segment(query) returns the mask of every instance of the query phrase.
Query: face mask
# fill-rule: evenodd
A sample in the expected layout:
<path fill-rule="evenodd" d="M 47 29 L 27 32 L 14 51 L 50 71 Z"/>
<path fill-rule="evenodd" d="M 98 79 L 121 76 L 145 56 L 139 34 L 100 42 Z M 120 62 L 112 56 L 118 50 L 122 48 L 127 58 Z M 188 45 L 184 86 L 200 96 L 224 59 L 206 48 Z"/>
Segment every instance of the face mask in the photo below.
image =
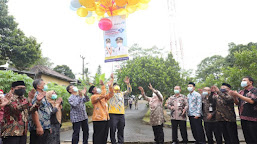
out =
<path fill-rule="evenodd" d="M 0 97 L 3 98 L 4 96 L 4 94 L 0 94 Z"/>
<path fill-rule="evenodd" d="M 178 90 L 174 90 L 175 95 L 176 94 L 180 93 L 180 91 Z"/>
<path fill-rule="evenodd" d="M 203 92 L 202 95 L 204 96 L 208 95 L 208 92 Z"/>
<path fill-rule="evenodd" d="M 122 46 L 122 43 L 118 43 L 117 46 L 120 47 Z"/>
<path fill-rule="evenodd" d="M 187 88 L 189 92 L 192 92 L 193 91 L 193 87 L 189 87 Z"/>
<path fill-rule="evenodd" d="M 19 96 L 23 96 L 25 92 L 25 89 L 17 89 L 14 91 L 14 95 L 15 94 Z"/>
<path fill-rule="evenodd" d="M 97 88 L 97 93 L 100 94 L 101 94 L 101 89 Z"/>
<path fill-rule="evenodd" d="M 241 87 L 243 87 L 243 88 L 247 86 L 247 81 L 242 81 L 241 83 Z"/>
<path fill-rule="evenodd" d="M 73 90 L 74 92 L 78 92 L 78 88 L 77 87 L 73 87 Z"/>
<path fill-rule="evenodd" d="M 52 94 L 52 95 L 51 99 L 54 100 L 58 99 L 57 98 L 57 95 L 56 94 Z"/>
<path fill-rule="evenodd" d="M 105 45 L 109 48 L 112 46 L 110 45 L 112 44 L 108 43 Z"/>
<path fill-rule="evenodd" d="M 227 92 L 227 90 L 225 89 L 221 89 L 219 90 L 223 93 Z"/>
<path fill-rule="evenodd" d="M 47 91 L 48 90 L 48 86 L 46 85 L 44 85 L 43 91 Z"/>

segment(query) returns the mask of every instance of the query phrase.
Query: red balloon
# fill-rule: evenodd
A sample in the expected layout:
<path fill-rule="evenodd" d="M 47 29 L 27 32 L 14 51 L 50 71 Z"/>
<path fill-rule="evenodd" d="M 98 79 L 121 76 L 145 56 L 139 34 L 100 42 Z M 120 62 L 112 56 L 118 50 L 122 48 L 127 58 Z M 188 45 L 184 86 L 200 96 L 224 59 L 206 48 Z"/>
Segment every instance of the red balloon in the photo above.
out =
<path fill-rule="evenodd" d="M 110 19 L 106 18 L 102 18 L 99 22 L 98 25 L 101 30 L 106 31 L 111 29 L 112 27 L 112 21 Z"/>

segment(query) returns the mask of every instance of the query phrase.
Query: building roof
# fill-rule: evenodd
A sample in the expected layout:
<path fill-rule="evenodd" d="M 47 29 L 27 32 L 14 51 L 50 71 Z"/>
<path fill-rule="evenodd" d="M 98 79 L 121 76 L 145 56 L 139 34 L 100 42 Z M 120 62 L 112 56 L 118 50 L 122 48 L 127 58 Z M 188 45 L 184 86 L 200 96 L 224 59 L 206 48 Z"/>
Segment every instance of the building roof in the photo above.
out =
<path fill-rule="evenodd" d="M 15 68 L 8 67 L 4 66 L 0 66 L 0 70 L 10 70 L 16 72 L 20 74 L 25 74 L 33 78 L 37 75 L 42 74 L 54 77 L 60 79 L 64 80 L 68 82 L 77 82 L 77 80 L 76 79 L 72 79 L 66 76 L 51 69 L 45 66 L 40 65 L 36 65 L 38 66 L 34 66 L 30 71 L 20 71 Z"/>
<path fill-rule="evenodd" d="M 75 82 L 78 80 L 72 79 L 66 76 L 51 69 L 45 66 L 39 65 L 35 66 L 29 71 L 35 73 L 36 75 L 39 74 L 43 74 L 58 78 L 69 82 Z"/>

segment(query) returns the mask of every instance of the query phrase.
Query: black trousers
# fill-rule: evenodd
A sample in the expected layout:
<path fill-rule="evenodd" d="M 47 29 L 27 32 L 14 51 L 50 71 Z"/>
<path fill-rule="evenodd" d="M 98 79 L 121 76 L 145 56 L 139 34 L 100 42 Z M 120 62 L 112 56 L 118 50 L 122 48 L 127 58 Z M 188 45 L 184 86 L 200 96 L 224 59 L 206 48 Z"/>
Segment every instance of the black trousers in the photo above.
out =
<path fill-rule="evenodd" d="M 214 144 L 213 138 L 213 134 L 214 134 L 216 141 L 217 144 L 222 144 L 222 137 L 218 122 L 204 122 L 204 124 L 206 135 L 208 140 L 208 144 Z"/>
<path fill-rule="evenodd" d="M 124 142 L 124 135 L 125 119 L 124 114 L 109 114 L 110 116 L 110 136 L 111 142 L 112 144 L 116 144 L 117 143 L 116 138 L 116 130 L 117 132 L 118 144 L 123 144 Z"/>
<path fill-rule="evenodd" d="M 225 144 L 239 144 L 238 133 L 237 129 L 237 125 L 236 122 L 232 122 L 220 121 L 222 122 L 218 122 L 223 136 L 225 141 Z"/>
<path fill-rule="evenodd" d="M 188 142 L 188 138 L 186 125 L 186 121 L 178 120 L 171 120 L 172 128 L 172 141 L 175 142 L 179 142 L 178 139 L 178 127 L 179 125 L 181 135 L 184 143 L 187 143 Z"/>
<path fill-rule="evenodd" d="M 93 136 L 93 144 L 106 144 L 107 142 L 108 135 L 109 129 L 109 121 L 93 121 L 93 131 L 94 129 Z"/>
<path fill-rule="evenodd" d="M 11 136 L 3 138 L 3 144 L 26 144 L 27 136 L 26 135 L 24 136 Z"/>
<path fill-rule="evenodd" d="M 51 143 L 50 130 L 44 130 L 44 134 L 42 136 L 38 136 L 36 132 L 36 130 L 32 130 L 31 132 L 30 130 L 30 144 L 47 144 Z"/>
<path fill-rule="evenodd" d="M 191 116 L 189 117 L 191 129 L 193 136 L 196 141 L 197 144 L 199 143 L 200 144 L 205 144 L 206 142 L 205 136 L 202 124 L 202 118 L 198 117 L 200 118 L 196 119 L 195 120 L 194 116 Z"/>
<path fill-rule="evenodd" d="M 257 122 L 244 120 L 241 120 L 241 123 L 244 136 L 245 140 L 247 144 L 257 144 Z"/>
<path fill-rule="evenodd" d="M 154 126 L 152 126 L 154 134 L 154 138 L 155 136 L 154 140 L 156 143 L 157 144 L 163 144 L 164 142 L 164 136 L 163 127 L 163 123 L 162 125 Z"/>
<path fill-rule="evenodd" d="M 84 120 L 79 122 L 73 123 L 73 129 L 72 140 L 72 144 L 77 144 L 79 143 L 79 139 L 80 127 L 82 128 L 83 134 L 83 144 L 88 144 L 89 131 L 88 120 L 89 119 Z"/>

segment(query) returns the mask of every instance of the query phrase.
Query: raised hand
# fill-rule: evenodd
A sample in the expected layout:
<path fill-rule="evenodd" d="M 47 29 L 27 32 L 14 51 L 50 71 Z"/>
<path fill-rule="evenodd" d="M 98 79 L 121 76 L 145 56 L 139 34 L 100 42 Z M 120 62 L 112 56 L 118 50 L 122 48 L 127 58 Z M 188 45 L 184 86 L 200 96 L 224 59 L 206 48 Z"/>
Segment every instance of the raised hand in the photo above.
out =
<path fill-rule="evenodd" d="M 61 104 L 61 103 L 63 100 L 60 96 L 56 101 L 57 104 Z"/>
<path fill-rule="evenodd" d="M 126 76 L 124 81 L 127 85 L 128 84 L 130 83 L 130 79 Z"/>
<path fill-rule="evenodd" d="M 107 83 L 109 87 L 113 84 L 113 79 L 112 79 Z"/>
<path fill-rule="evenodd" d="M 31 101 L 34 97 L 36 92 L 35 89 L 33 89 L 28 93 L 28 97 Z"/>
<path fill-rule="evenodd" d="M 144 92 L 144 91 L 143 87 L 139 86 L 138 88 L 141 92 L 142 95 Z"/>
<path fill-rule="evenodd" d="M 112 78 L 110 79 L 114 79 L 114 74 L 112 73 L 110 77 Z"/>
<path fill-rule="evenodd" d="M 100 85 L 104 85 L 103 81 L 101 79 L 100 81 Z"/>
<path fill-rule="evenodd" d="M 0 99 L 0 107 L 5 107 L 9 102 L 9 100 L 8 99 L 3 97 L 3 98 Z"/>
<path fill-rule="evenodd" d="M 46 92 L 45 91 L 40 93 L 37 95 L 37 100 L 40 101 L 46 96 Z"/>
<path fill-rule="evenodd" d="M 219 90 L 219 88 L 218 87 L 214 85 L 214 86 L 211 87 L 211 92 L 218 92 Z"/>
<path fill-rule="evenodd" d="M 84 96 L 87 92 L 87 88 L 85 86 L 83 90 L 82 89 L 82 93 Z"/>
<path fill-rule="evenodd" d="M 153 91 L 154 89 L 151 84 L 150 82 L 148 88 Z"/>
<path fill-rule="evenodd" d="M 231 90 L 227 93 L 230 95 L 234 97 L 235 97 L 239 94 L 237 93 L 239 92 Z"/>

